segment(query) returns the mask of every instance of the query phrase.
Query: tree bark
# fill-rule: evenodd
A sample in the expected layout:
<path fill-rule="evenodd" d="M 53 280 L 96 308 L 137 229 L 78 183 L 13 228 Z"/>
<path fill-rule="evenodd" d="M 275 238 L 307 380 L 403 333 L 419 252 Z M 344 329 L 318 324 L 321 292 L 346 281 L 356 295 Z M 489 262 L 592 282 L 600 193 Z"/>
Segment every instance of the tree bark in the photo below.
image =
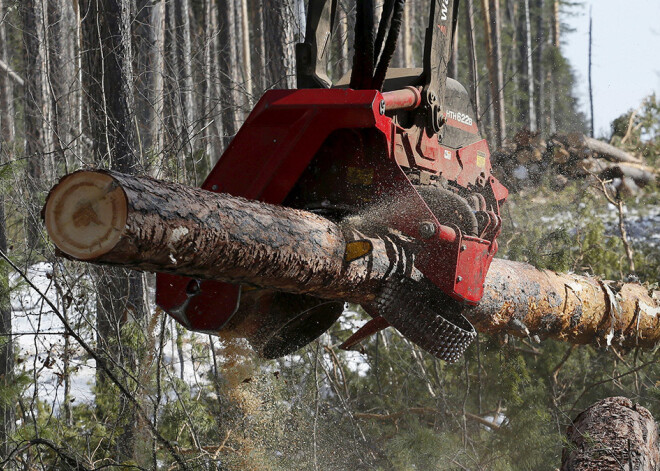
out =
<path fill-rule="evenodd" d="M 239 102 L 237 87 L 238 79 L 238 60 L 236 43 L 237 39 L 233 32 L 233 28 L 235 20 L 235 4 L 234 0 L 218 0 L 219 4 L 218 12 L 219 42 L 220 77 L 223 91 L 222 96 L 224 100 L 222 105 L 223 115 L 223 128 L 225 136 L 225 149 L 238 130 L 240 126 L 237 107 Z"/>
<path fill-rule="evenodd" d="M 506 134 L 506 125 L 504 107 L 503 73 L 501 59 L 499 0 L 482 0 L 482 11 L 484 16 L 485 36 L 487 59 L 487 64 L 489 75 L 492 107 L 494 116 L 495 139 L 496 147 L 500 148 L 505 140 Z"/>
<path fill-rule="evenodd" d="M 658 427 L 649 411 L 624 397 L 612 397 L 601 400 L 577 416 L 572 425 L 568 427 L 567 435 L 570 445 L 563 450 L 561 471 L 622 471 L 657 471 L 660 466 L 660 451 L 658 439 Z"/>
<path fill-rule="evenodd" d="M 525 18 L 525 25 L 526 47 L 525 51 L 526 55 L 527 68 L 528 100 L 528 127 L 531 132 L 536 132 L 537 128 L 537 122 L 535 104 L 534 84 L 533 59 L 533 51 L 531 45 L 531 27 L 529 5 L 529 0 L 524 0 Z"/>
<path fill-rule="evenodd" d="M 25 151 L 27 166 L 28 207 L 26 213 L 26 230 L 28 247 L 35 247 L 39 244 L 40 232 L 38 217 L 39 198 L 46 172 L 45 157 L 45 136 L 43 123 L 48 119 L 45 111 L 44 88 L 44 63 L 45 63 L 43 42 L 43 14 L 40 0 L 26 0 L 20 8 L 22 20 L 24 51 L 25 78 L 24 95 L 24 117 Z"/>
<path fill-rule="evenodd" d="M 546 29 L 546 5 L 545 0 L 538 0 L 536 16 L 536 49 L 535 53 L 536 59 L 536 81 L 538 85 L 536 100 L 536 110 L 535 117 L 537 120 L 537 128 L 542 134 L 545 130 L 544 122 L 545 112 L 545 88 L 547 77 L 546 78 L 545 55 L 545 47 L 548 40 Z"/>
<path fill-rule="evenodd" d="M 182 37 L 181 50 L 182 56 L 183 86 L 181 90 L 181 99 L 183 115 L 183 128 L 184 134 L 182 142 L 186 154 L 192 156 L 195 150 L 195 134 L 194 130 L 196 121 L 195 110 L 195 106 L 193 94 L 192 51 L 192 42 L 190 20 L 190 5 L 189 0 L 181 0 L 178 2 L 180 8 L 179 15 L 182 25 Z"/>
<path fill-rule="evenodd" d="M 71 257 L 99 264 L 118 265 L 139 270 L 168 272 L 203 279 L 215 279 L 293 293 L 305 293 L 324 298 L 366 303 L 373 301 L 383 283 L 396 275 L 399 258 L 391 254 L 407 253 L 406 258 L 414 256 L 415 247 L 411 241 L 385 232 L 369 237 L 348 226 L 339 226 L 319 216 L 303 211 L 270 205 L 142 177 L 134 177 L 113 172 L 77 172 L 65 178 L 50 192 L 44 213 L 49 234 L 60 250 Z M 613 284 L 589 277 L 540 271 L 527 264 L 495 259 L 490 267 L 483 298 L 479 305 L 465 308 L 463 313 L 482 332 L 556 338 L 570 343 L 654 347 L 660 339 L 660 292 L 650 293 L 639 284 Z M 369 255 L 348 263 L 343 260 L 347 243 L 363 239 L 373 246 Z M 66 193 L 80 183 L 77 192 Z M 420 276 L 414 269 L 410 276 Z"/>
<path fill-rule="evenodd" d="M 0 267 L 0 387 L 5 388 L 13 384 L 14 374 L 14 363 L 12 329 L 12 316 L 9 292 L 9 272 L 5 264 L 1 262 Z M 0 165 L 4 164 L 6 160 L 7 149 L 13 146 L 14 129 L 13 122 L 13 100 L 11 79 L 6 75 L 0 74 L 0 135 L 2 147 L 0 151 Z M 8 456 L 12 447 L 9 440 L 15 426 L 14 408 L 9 401 L 3 400 L 0 404 L 0 456 Z M 4 192 L 0 197 L 0 251 L 7 254 L 7 243 Z M 7 49 L 5 24 L 3 20 L 0 24 L 0 59 L 7 61 Z M 6 11 L 2 0 L 0 0 L 0 17 L 4 17 Z"/>
<path fill-rule="evenodd" d="M 84 78 L 88 115 L 90 122 L 96 162 L 122 172 L 133 172 L 140 167 L 135 150 L 134 91 L 133 58 L 131 36 L 132 12 L 130 0 L 110 0 L 103 2 L 87 0 L 81 3 L 83 18 L 82 26 L 84 42 Z M 119 269 L 98 269 L 97 274 L 97 347 L 128 371 L 136 371 L 139 360 L 134 350 L 122 337 L 123 327 L 130 323 L 138 324 L 138 331 L 144 315 L 144 288 L 141 274 Z M 139 425 L 136 419 L 136 409 L 133 401 L 122 394 L 118 397 L 119 421 L 122 431 L 117 440 L 117 461 L 140 460 L 141 447 L 145 445 L 139 438 Z M 97 371 L 97 390 L 101 392 L 108 391 L 109 379 L 100 367 Z M 124 374 L 124 378 L 128 383 L 128 375 Z"/>
<path fill-rule="evenodd" d="M 293 29 L 289 18 L 291 10 L 289 6 L 289 0 L 264 0 L 264 11 L 269 12 L 270 18 L 264 25 L 264 34 L 266 50 L 267 72 L 268 79 L 267 86 L 274 88 L 287 89 L 294 88 L 295 81 L 294 65 L 292 61 L 293 55 Z"/>

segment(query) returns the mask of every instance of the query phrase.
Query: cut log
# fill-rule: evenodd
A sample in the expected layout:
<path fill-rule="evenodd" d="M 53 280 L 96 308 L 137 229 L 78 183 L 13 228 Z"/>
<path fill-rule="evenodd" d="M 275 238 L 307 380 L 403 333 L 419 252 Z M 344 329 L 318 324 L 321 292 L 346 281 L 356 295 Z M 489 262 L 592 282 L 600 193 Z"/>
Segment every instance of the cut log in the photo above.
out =
<path fill-rule="evenodd" d="M 586 147 L 596 154 L 597 156 L 613 162 L 619 162 L 636 163 L 640 164 L 644 162 L 641 160 L 622 150 L 607 143 L 590 137 L 584 136 L 583 142 L 585 147 Z"/>
<path fill-rule="evenodd" d="M 405 237 L 387 232 L 365 235 L 348 225 L 339 225 L 309 212 L 271 205 L 143 177 L 136 177 L 108 171 L 81 171 L 65 177 L 50 192 L 43 212 L 49 234 L 56 246 L 68 257 L 99 264 L 111 264 L 139 270 L 167 272 L 202 279 L 211 279 L 294 293 L 306 293 L 323 298 L 351 301 L 360 304 L 372 302 L 384 283 L 392 276 L 403 276 L 401 259 L 414 260 L 415 244 Z M 554 338 L 573 343 L 653 347 L 660 341 L 660 293 L 650 293 L 640 284 L 609 284 L 595 278 L 541 271 L 527 264 L 495 259 L 486 280 L 484 297 L 479 305 L 465 308 L 463 313 L 482 332 Z M 346 258 L 346 244 L 359 239 L 372 250 L 364 256 Z M 414 269 L 405 275 L 422 276 Z"/>
<path fill-rule="evenodd" d="M 612 397 L 601 400 L 577 416 L 573 424 L 567 429 L 567 436 L 570 446 L 563 449 L 561 471 L 619 471 L 624 470 L 633 471 L 655 471 L 660 469 L 660 452 L 658 440 L 658 427 L 649 411 L 624 397 Z"/>

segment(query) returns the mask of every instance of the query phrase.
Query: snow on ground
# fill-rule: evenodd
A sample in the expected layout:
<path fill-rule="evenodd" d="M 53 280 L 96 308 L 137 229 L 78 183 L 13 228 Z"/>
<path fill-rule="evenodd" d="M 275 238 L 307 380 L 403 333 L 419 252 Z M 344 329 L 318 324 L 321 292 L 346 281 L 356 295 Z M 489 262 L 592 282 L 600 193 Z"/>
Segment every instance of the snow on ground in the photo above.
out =
<path fill-rule="evenodd" d="M 53 276 L 53 264 L 43 262 L 30 266 L 24 274 L 35 285 L 36 290 L 29 286 L 19 274 L 13 273 L 10 279 L 12 314 L 12 325 L 18 357 L 17 370 L 31 376 L 33 382 L 24 393 L 24 397 L 45 402 L 56 413 L 62 406 L 64 399 L 64 372 L 63 355 L 65 343 L 64 327 L 58 316 L 44 298 L 48 299 L 60 313 L 68 316 L 69 322 L 90 347 L 94 348 L 95 302 L 91 281 L 88 275 Z M 164 372 L 169 379 L 180 378 L 193 389 L 206 383 L 211 365 L 210 350 L 197 348 L 200 344 L 208 345 L 208 336 L 189 332 L 177 327 L 175 321 L 168 317 L 166 323 L 166 339 L 163 351 Z M 95 369 L 96 363 L 74 339 L 70 339 L 70 395 L 74 404 L 92 403 L 94 399 Z M 370 368 L 363 354 L 354 351 L 343 354 L 348 369 L 364 376 Z M 342 326 L 355 331 L 365 322 L 362 315 L 348 309 L 341 318 Z M 283 359 L 286 365 L 302 361 L 303 357 L 294 353 Z M 74 286 L 57 286 L 66 279 L 78 280 Z M 325 367 L 331 370 L 332 366 L 331 359 L 324 356 Z M 62 265 L 54 265 L 60 272 L 66 268 Z M 220 339 L 214 339 L 215 347 L 221 343 Z M 149 292 L 149 299 L 154 300 L 154 292 Z M 329 338 L 323 337 L 322 342 L 328 344 Z"/>
<path fill-rule="evenodd" d="M 33 382 L 24 393 L 24 397 L 43 401 L 57 412 L 64 402 L 63 375 L 64 371 L 63 356 L 65 341 L 63 324 L 44 298 L 48 299 L 63 314 L 67 311 L 69 321 L 90 347 L 94 348 L 95 302 L 93 295 L 83 295 L 81 283 L 76 286 L 65 286 L 58 289 L 55 279 L 62 282 L 63 277 L 53 278 L 53 265 L 43 262 L 29 267 L 25 274 L 38 290 L 31 288 L 21 276 L 15 273 L 10 277 L 12 316 L 12 326 L 18 358 L 17 365 L 18 372 L 29 374 Z M 76 403 L 91 403 L 94 399 L 95 369 L 96 363 L 75 340 L 70 340 L 70 395 Z M 206 337 L 185 332 L 181 350 L 183 358 L 183 380 L 192 386 L 201 382 L 200 360 L 193 355 L 192 337 L 200 341 L 207 341 Z M 166 369 L 172 376 L 181 377 L 181 362 L 176 344 L 177 334 L 174 321 L 168 318 L 166 342 L 164 346 L 163 359 Z M 89 278 L 81 280 L 89 285 Z"/>

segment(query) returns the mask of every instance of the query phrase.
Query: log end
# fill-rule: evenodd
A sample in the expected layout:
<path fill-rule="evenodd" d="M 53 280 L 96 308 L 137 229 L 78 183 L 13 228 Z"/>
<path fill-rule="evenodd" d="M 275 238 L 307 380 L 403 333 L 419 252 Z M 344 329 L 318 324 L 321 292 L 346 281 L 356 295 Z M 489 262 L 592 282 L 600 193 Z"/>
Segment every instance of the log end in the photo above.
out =
<path fill-rule="evenodd" d="M 127 199 L 125 193 L 107 173 L 80 171 L 67 176 L 50 191 L 43 213 L 48 234 L 58 249 L 75 259 L 90 260 L 105 254 L 114 248 L 123 234 L 127 219 Z"/>

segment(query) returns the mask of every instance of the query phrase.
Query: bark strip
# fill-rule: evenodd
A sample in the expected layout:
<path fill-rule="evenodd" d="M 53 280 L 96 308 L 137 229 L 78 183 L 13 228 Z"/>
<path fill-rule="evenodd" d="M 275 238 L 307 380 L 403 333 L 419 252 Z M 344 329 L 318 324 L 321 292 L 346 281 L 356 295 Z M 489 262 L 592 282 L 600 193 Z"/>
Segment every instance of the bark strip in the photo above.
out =
<path fill-rule="evenodd" d="M 48 231 L 55 244 L 71 258 L 82 259 L 92 263 L 118 265 L 139 270 L 166 272 L 199 278 L 251 284 L 259 287 L 295 293 L 308 293 L 322 298 L 364 303 L 372 301 L 382 284 L 414 255 L 415 248 L 411 241 L 388 233 L 368 237 L 352 228 L 341 226 L 309 212 L 271 205 L 143 177 L 130 176 L 110 171 L 80 171 L 65 177 L 51 190 L 44 211 Z M 464 312 L 480 332 L 513 334 L 519 336 L 538 335 L 542 338 L 554 338 L 572 343 L 652 347 L 660 340 L 660 292 L 651 293 L 639 284 L 610 283 L 589 277 L 538 270 L 528 264 L 494 259 L 487 278 L 484 297 L 478 306 L 466 308 Z M 349 262 L 345 261 L 346 243 L 362 239 L 373 246 L 370 254 Z M 90 257 L 89 246 L 95 249 Z"/>

